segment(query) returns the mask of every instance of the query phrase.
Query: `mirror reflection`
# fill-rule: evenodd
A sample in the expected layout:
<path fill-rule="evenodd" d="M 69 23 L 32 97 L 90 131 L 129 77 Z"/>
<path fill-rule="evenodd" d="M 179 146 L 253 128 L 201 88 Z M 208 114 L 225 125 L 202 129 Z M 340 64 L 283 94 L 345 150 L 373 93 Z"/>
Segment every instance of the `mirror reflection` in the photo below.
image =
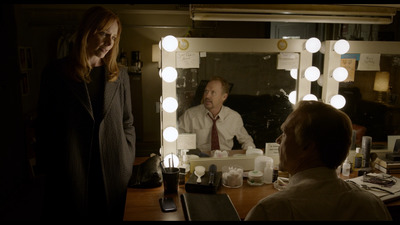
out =
<path fill-rule="evenodd" d="M 282 70 L 277 70 L 277 59 L 278 53 L 233 53 L 207 52 L 204 56 L 200 58 L 200 67 L 195 69 L 178 69 L 177 90 L 177 96 L 179 104 L 177 115 L 178 119 L 188 108 L 201 104 L 205 86 L 212 76 L 220 76 L 226 79 L 231 85 L 231 89 L 228 97 L 224 103 L 224 105 L 238 112 L 242 117 L 244 125 L 248 133 L 253 139 L 256 148 L 265 148 L 265 142 L 275 142 L 275 139 L 281 134 L 280 126 L 292 109 L 292 105 L 288 99 L 288 94 L 296 89 L 296 80 L 291 77 L 290 71 Z M 241 147 L 235 139 L 233 149 L 241 149 Z"/>
<path fill-rule="evenodd" d="M 352 120 L 354 128 L 360 132 L 358 138 L 357 145 L 361 144 L 360 135 L 371 136 L 374 143 L 373 148 L 386 148 L 387 135 L 400 135 L 400 101 L 399 97 L 400 87 L 400 55 L 381 54 L 380 59 L 380 71 L 361 71 L 355 70 L 354 76 L 350 77 L 350 81 L 340 83 L 339 91 L 346 99 L 346 105 L 342 110 L 347 113 Z M 383 71 L 384 76 L 379 79 Z M 376 87 L 380 84 L 380 88 Z"/>

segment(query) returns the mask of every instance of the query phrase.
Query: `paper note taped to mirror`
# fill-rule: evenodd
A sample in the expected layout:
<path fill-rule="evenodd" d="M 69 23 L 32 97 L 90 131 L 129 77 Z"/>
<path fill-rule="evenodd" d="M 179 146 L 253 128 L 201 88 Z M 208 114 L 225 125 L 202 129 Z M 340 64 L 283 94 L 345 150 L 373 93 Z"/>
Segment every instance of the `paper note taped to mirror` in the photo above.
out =
<path fill-rule="evenodd" d="M 292 69 L 298 69 L 299 65 L 299 53 L 279 53 L 277 57 L 277 69 L 291 70 Z"/>
<path fill-rule="evenodd" d="M 200 66 L 200 59 L 199 52 L 177 52 L 176 55 L 176 68 L 199 68 Z"/>

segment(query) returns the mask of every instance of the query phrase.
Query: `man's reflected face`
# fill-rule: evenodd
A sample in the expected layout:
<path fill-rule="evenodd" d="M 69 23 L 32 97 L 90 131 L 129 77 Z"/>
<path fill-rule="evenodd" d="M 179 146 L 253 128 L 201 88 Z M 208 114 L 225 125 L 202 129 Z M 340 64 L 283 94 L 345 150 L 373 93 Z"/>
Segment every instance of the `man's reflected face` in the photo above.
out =
<path fill-rule="evenodd" d="M 220 81 L 210 81 L 206 86 L 203 97 L 203 103 L 205 107 L 206 108 L 210 111 L 219 112 L 223 104 L 223 103 L 227 97 L 227 93 L 225 93 L 224 94 L 222 85 Z"/>

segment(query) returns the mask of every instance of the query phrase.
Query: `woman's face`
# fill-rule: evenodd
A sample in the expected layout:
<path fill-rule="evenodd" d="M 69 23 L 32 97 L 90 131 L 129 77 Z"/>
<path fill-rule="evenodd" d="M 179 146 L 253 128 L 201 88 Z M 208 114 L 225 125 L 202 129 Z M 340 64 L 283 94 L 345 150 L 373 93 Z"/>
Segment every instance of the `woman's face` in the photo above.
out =
<path fill-rule="evenodd" d="M 98 32 L 88 38 L 87 49 L 88 56 L 91 62 L 96 62 L 100 61 L 100 59 L 104 58 L 107 53 L 111 50 L 117 37 L 118 31 L 118 25 L 116 21 L 109 27 L 109 28 L 103 31 Z"/>

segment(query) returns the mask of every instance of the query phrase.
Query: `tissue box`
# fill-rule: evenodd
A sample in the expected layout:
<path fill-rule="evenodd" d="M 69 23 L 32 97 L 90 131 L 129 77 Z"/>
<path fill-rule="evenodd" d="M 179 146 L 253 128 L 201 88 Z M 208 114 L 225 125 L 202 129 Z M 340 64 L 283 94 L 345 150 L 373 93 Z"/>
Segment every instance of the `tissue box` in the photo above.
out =
<path fill-rule="evenodd" d="M 214 178 L 214 184 L 212 185 L 209 184 L 209 173 L 207 170 L 204 175 L 201 178 L 201 183 L 197 183 L 197 179 L 198 177 L 193 173 L 191 174 L 189 178 L 185 184 L 185 188 L 186 192 L 199 193 L 207 193 L 212 194 L 216 193 L 221 184 L 222 172 L 216 172 Z"/>

